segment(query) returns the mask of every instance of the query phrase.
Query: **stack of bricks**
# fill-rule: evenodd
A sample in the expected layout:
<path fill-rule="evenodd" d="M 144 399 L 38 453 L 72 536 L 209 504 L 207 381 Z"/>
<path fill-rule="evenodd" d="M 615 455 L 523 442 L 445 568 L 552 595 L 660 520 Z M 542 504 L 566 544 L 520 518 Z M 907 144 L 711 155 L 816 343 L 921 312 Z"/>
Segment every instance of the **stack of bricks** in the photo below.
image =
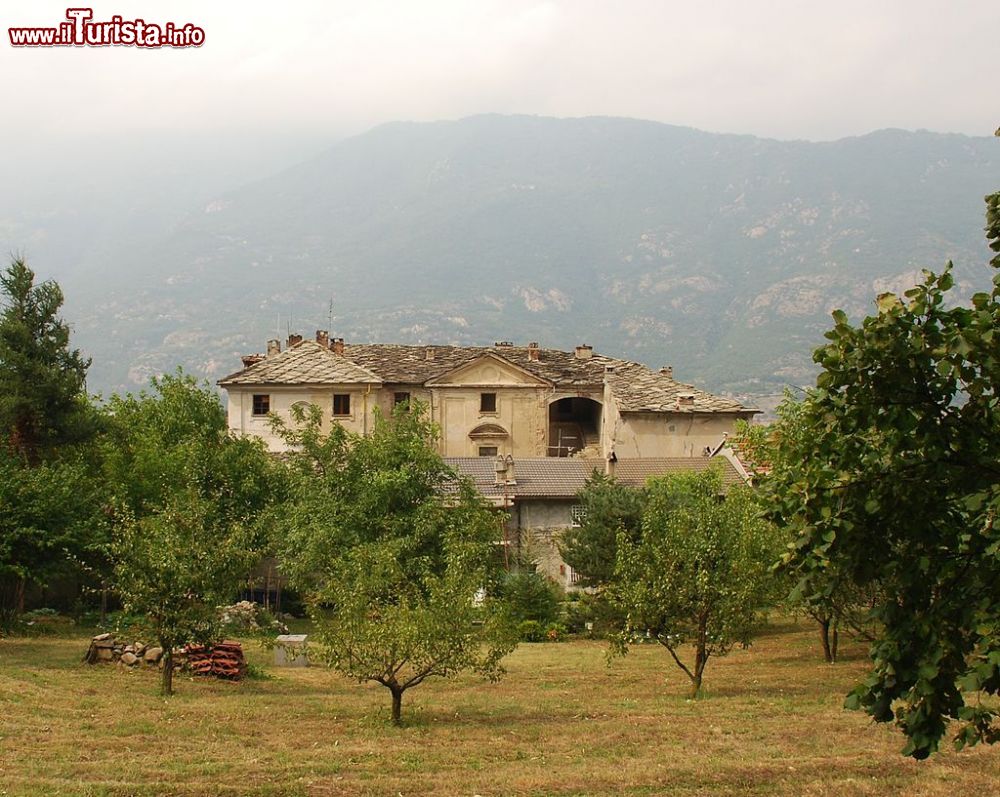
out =
<path fill-rule="evenodd" d="M 229 680 L 241 680 L 245 674 L 247 667 L 240 642 L 226 640 L 211 647 L 200 645 L 190 645 L 185 648 L 187 664 L 193 674 L 214 677 Z"/>

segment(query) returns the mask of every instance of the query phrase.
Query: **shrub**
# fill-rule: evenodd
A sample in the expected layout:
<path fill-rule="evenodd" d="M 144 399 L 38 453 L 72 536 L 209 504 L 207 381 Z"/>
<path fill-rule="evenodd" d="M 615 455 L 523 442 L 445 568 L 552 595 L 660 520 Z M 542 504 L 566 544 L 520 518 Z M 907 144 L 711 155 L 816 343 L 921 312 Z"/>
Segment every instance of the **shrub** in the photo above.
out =
<path fill-rule="evenodd" d="M 507 573 L 501 586 L 501 596 L 505 601 L 512 616 L 518 621 L 535 621 L 543 628 L 559 619 L 559 611 L 563 593 L 559 586 L 537 572 L 526 570 L 520 570 Z"/>

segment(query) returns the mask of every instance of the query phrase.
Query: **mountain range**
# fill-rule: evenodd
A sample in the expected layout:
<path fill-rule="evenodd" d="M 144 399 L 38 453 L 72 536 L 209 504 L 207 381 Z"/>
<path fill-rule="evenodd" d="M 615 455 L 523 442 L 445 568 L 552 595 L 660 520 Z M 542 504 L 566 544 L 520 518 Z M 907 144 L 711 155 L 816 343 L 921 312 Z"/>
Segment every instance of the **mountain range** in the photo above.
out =
<path fill-rule="evenodd" d="M 619 118 L 552 118 L 488 115 L 434 123 L 391 123 L 342 141 L 296 165 L 203 198 L 159 231 L 104 257 L 97 272 L 75 275 L 68 311 L 77 344 L 93 356 L 91 390 L 136 390 L 152 375 L 181 366 L 212 380 L 239 368 L 239 355 L 262 350 L 266 339 L 323 328 L 351 342 L 484 344 L 500 339 L 564 349 L 588 342 L 598 351 L 656 366 L 671 364 L 678 379 L 762 403 L 788 385 L 809 385 L 815 374 L 810 355 L 838 306 L 857 320 L 872 309 L 876 293 L 912 286 L 923 268 L 939 269 L 952 259 L 961 293 L 990 284 L 983 227 L 983 195 L 1000 188 L 1000 140 L 890 129 L 831 142 L 777 141 Z"/>

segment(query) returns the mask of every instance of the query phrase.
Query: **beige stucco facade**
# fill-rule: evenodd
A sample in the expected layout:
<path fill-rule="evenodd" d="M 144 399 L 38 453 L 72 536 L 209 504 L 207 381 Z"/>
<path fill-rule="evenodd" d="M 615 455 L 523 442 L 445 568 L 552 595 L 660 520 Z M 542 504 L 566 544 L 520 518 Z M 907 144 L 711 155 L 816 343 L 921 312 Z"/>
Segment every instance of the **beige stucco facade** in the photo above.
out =
<path fill-rule="evenodd" d="M 674 381 L 671 373 L 653 372 L 641 365 L 593 354 L 590 346 L 578 346 L 576 353 L 499 343 L 494 347 L 423 347 L 371 344 L 347 346 L 319 331 L 314 342 L 293 335 L 285 352 L 272 340 L 267 355 L 247 355 L 244 370 L 219 381 L 228 394 L 229 428 L 235 433 L 261 437 L 272 451 L 283 451 L 286 444 L 273 430 L 269 414 L 291 424 L 294 404 L 312 404 L 319 408 L 326 430 L 335 422 L 355 433 L 364 434 L 371 429 L 378 411 L 388 416 L 399 401 L 420 401 L 428 407 L 431 420 L 439 427 L 439 451 L 446 457 L 511 455 L 515 459 L 580 455 L 593 458 L 695 457 L 733 432 L 736 419 L 752 417 L 753 410 Z"/>
<path fill-rule="evenodd" d="M 274 430 L 270 416 L 272 414 L 289 426 L 294 423 L 292 409 L 293 405 L 314 405 L 320 409 L 323 429 L 328 431 L 335 422 L 360 435 L 368 432 L 374 420 L 374 411 L 381 394 L 369 386 L 356 385 L 301 387 L 266 386 L 228 387 L 228 421 L 230 430 L 241 435 L 252 435 L 262 439 L 270 451 L 281 452 L 287 449 L 285 442 Z M 334 395 L 349 395 L 350 413 L 333 416 Z M 254 414 L 254 396 L 268 396 L 269 413 Z"/>

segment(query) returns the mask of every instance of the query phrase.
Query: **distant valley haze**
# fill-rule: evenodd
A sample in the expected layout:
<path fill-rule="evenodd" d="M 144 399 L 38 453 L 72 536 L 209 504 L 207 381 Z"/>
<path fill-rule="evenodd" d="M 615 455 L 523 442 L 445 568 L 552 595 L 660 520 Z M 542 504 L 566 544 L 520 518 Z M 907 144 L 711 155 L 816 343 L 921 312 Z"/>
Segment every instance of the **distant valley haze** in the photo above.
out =
<path fill-rule="evenodd" d="M 155 374 L 182 367 L 212 381 L 240 367 L 239 355 L 262 350 L 267 339 L 322 329 L 352 341 L 481 344 L 503 339 L 568 349 L 579 343 L 656 367 L 669 363 L 680 380 L 767 403 L 787 385 L 809 385 L 815 373 L 810 357 L 837 306 L 860 320 L 883 290 L 900 290 L 952 259 L 963 296 L 989 284 L 981 198 L 1000 187 L 995 41 L 1000 5 L 990 2 L 848 2 L 822 7 L 783 0 L 761 5 L 724 0 L 705 8 L 658 2 L 298 2 L 286 8 L 256 2 L 206 4 L 183 1 L 93 7 L 97 19 L 116 14 L 199 24 L 206 34 L 204 47 L 147 53 L 129 47 L 0 49 L 0 97 L 9 111 L 0 156 L 0 245 L 63 286 L 75 343 L 93 357 L 90 391 L 138 390 Z M 4 6 L 6 25 L 58 24 L 66 4 L 17 0 Z"/>
<path fill-rule="evenodd" d="M 157 176 L 158 191 L 148 192 L 123 155 L 109 185 L 97 179 L 30 218 L 7 220 L 5 230 L 19 225 L 31 243 L 23 248 L 41 275 L 56 263 L 77 343 L 93 356 L 91 390 L 134 390 L 177 364 L 213 381 L 238 367 L 240 354 L 261 350 L 267 338 L 324 328 L 351 341 L 477 344 L 506 339 L 566 349 L 585 341 L 601 351 L 654 365 L 672 364 L 679 379 L 743 395 L 769 395 L 812 381 L 811 355 L 837 306 L 858 318 L 870 310 L 877 292 L 909 288 L 923 268 L 939 269 L 951 258 L 964 294 L 989 284 L 981 197 L 1000 183 L 1000 148 L 995 138 L 888 130 L 827 143 L 790 142 L 717 134 L 633 119 L 482 115 L 454 121 L 387 124 L 341 141 L 298 164 L 250 182 L 224 165 L 250 162 L 238 151 Z"/>

